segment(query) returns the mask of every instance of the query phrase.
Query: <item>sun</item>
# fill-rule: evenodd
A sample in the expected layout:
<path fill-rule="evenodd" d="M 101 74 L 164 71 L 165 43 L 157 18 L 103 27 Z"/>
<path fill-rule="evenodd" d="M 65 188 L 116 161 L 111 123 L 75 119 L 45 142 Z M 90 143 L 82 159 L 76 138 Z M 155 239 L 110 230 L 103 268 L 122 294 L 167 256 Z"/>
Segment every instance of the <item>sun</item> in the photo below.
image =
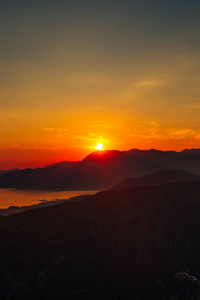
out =
<path fill-rule="evenodd" d="M 103 150 L 103 144 L 101 143 L 99 143 L 95 146 L 93 147 L 98 150 Z"/>

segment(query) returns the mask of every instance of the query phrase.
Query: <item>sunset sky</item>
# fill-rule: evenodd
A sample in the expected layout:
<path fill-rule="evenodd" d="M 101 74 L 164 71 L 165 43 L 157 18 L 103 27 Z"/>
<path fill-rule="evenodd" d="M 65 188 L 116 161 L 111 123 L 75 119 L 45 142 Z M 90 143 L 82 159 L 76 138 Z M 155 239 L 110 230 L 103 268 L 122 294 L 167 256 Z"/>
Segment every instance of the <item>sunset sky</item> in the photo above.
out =
<path fill-rule="evenodd" d="M 200 148 L 200 1 L 196 0 L 59 0 L 5 0 L 0 3 L 0 169 L 34 167 L 65 160 L 79 160 L 94 150 L 95 144 L 102 143 L 105 149 L 127 150 L 132 148 L 147 149 L 175 150 L 179 151 L 185 148 Z"/>

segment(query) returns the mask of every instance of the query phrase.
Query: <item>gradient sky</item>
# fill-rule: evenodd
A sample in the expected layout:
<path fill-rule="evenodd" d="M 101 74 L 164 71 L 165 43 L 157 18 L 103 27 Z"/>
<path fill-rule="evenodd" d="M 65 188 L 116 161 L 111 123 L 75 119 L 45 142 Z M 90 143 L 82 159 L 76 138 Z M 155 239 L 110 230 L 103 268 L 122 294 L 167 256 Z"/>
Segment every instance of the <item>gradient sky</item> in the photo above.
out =
<path fill-rule="evenodd" d="M 0 153 L 0 169 L 41 166 L 63 160 L 78 160 L 93 151 L 96 144 L 101 141 L 106 149 L 127 150 L 133 148 L 148 149 L 153 148 L 179 151 L 185 148 L 200 148 L 200 1 L 196 0 L 81 0 L 28 0 L 6 0 L 0 2 Z"/>

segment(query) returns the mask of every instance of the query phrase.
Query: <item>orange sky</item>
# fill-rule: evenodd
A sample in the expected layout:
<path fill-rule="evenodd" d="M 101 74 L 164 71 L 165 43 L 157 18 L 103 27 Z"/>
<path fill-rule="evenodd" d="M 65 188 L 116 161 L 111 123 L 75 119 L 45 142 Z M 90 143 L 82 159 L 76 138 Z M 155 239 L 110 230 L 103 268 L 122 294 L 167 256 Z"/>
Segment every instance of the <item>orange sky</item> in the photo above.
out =
<path fill-rule="evenodd" d="M 53 1 L 37 0 L 28 2 L 20 0 L 16 3 L 10 2 L 0 4 L 0 17 L 2 21 L 0 40 L 0 92 L 0 169 L 32 167 L 41 166 L 64 160 L 80 160 L 94 150 L 94 146 L 99 142 L 103 143 L 105 149 L 127 150 L 133 148 L 148 149 L 175 150 L 179 151 L 185 148 L 200 148 L 200 91 L 199 87 L 200 73 L 200 45 L 199 34 L 200 22 L 198 14 L 200 7 L 199 1 L 174 0 L 164 1 L 129 0 L 91 1 Z"/>
<path fill-rule="evenodd" d="M 128 150 L 132 148 L 147 149 L 153 148 L 167 150 L 175 150 L 179 151 L 187 147 L 192 148 L 197 147 L 200 136 L 198 129 L 170 127 L 167 127 L 155 121 L 145 121 L 140 119 L 132 118 L 127 111 L 126 115 L 118 113 L 110 113 L 102 112 L 99 118 L 99 112 L 91 111 L 86 113 L 82 112 L 75 112 L 68 116 L 60 113 L 59 122 L 57 121 L 56 114 L 52 114 L 51 122 L 47 121 L 50 113 L 43 117 L 45 122 L 40 124 L 29 116 L 28 123 L 30 127 L 24 127 L 26 115 L 20 117 L 17 122 L 18 126 L 4 129 L 5 135 L 0 136 L 4 144 L 0 147 L 1 159 L 1 169 L 20 167 L 18 168 L 44 166 L 51 163 L 67 160 L 80 160 L 93 151 L 95 151 L 94 146 L 101 141 L 105 149 L 111 149 Z"/>

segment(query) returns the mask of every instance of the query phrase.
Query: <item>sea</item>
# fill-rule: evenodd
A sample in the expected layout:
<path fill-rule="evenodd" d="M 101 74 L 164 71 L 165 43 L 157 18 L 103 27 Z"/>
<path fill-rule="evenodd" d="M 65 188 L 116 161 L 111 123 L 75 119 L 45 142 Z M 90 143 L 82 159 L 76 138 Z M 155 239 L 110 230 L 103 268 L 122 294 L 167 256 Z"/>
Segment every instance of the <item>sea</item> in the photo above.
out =
<path fill-rule="evenodd" d="M 45 201 L 57 200 L 62 199 L 69 199 L 69 198 L 81 195 L 85 195 L 89 194 L 91 195 L 96 193 L 99 191 L 89 190 L 67 191 L 39 191 L 21 190 L 9 188 L 10 189 L 4 188 L 0 188 L 0 209 L 5 209 L 11 206 L 30 206 L 36 204 L 38 204 Z"/>

